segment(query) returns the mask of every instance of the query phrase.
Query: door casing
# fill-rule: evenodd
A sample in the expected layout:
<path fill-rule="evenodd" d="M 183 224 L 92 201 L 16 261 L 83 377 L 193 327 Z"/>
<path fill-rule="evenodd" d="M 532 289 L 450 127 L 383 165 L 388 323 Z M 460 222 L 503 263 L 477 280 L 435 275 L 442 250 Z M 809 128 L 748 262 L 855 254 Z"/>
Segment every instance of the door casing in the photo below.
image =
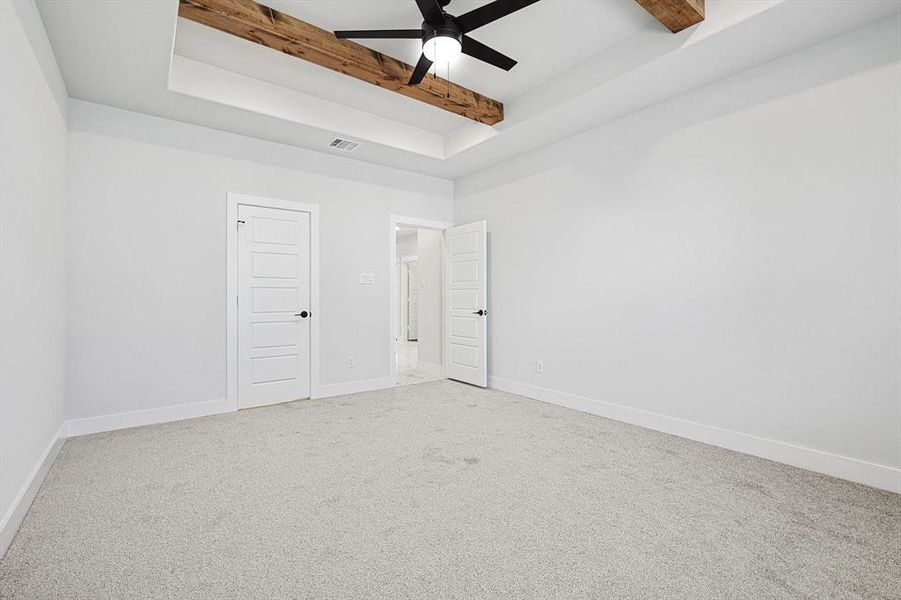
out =
<path fill-rule="evenodd" d="M 290 210 L 309 213 L 310 218 L 310 398 L 320 397 L 320 368 L 319 325 L 320 321 L 319 282 L 320 269 L 319 258 L 319 205 L 289 200 L 276 199 L 233 193 L 228 193 L 226 198 L 227 206 L 226 298 L 227 336 L 227 401 L 233 410 L 238 410 L 238 304 L 238 237 L 237 232 L 238 206 L 243 205 Z"/>

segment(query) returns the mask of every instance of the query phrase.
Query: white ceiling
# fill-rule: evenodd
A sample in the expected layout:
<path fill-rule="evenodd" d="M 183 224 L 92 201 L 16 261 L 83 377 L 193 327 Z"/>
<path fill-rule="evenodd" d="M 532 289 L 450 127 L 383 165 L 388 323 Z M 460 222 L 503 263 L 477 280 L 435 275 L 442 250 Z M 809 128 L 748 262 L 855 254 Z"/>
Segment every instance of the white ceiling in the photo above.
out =
<path fill-rule="evenodd" d="M 521 61 L 508 73 L 464 55 L 451 67 L 450 80 L 502 102 L 509 101 L 563 71 L 656 22 L 633 0 L 586 1 L 582 0 L 544 0 L 473 32 L 471 36 Z M 468 123 L 468 119 L 398 95 L 360 81 L 187 20 L 179 19 L 174 52 L 178 55 L 235 72 L 440 134 L 445 134 Z M 341 29 L 400 29 L 419 28 L 422 19 L 414 0 L 270 0 L 268 6 L 330 31 Z M 357 42 L 413 65 L 419 60 L 422 44 L 416 40 L 357 40 Z M 454 0 L 448 9 L 452 14 L 461 14 L 485 4 L 486 0 Z"/>
<path fill-rule="evenodd" d="M 475 38 L 521 61 L 509 74 L 464 56 L 451 72 L 451 80 L 505 102 L 505 120 L 494 127 L 485 126 L 283 54 L 177 18 L 178 0 L 83 2 L 79 0 L 39 0 L 39 8 L 71 97 L 325 152 L 335 134 L 363 142 L 352 158 L 453 179 L 792 52 L 899 11 L 899 0 L 707 0 L 706 22 L 679 34 L 670 34 L 632 0 L 545 0 L 472 33 Z M 413 0 L 270 0 L 267 5 L 327 29 L 416 28 L 420 19 Z M 366 41 L 369 46 L 413 64 L 419 55 L 416 41 Z M 447 10 L 458 15 L 487 1 L 454 0 Z"/>
<path fill-rule="evenodd" d="M 421 102 L 391 93 L 359 80 L 341 75 L 319 66 L 244 40 L 185 19 L 179 19 L 176 35 L 175 54 L 330 101 L 441 134 L 465 124 L 468 120 L 464 117 L 434 108 Z"/>
<path fill-rule="evenodd" d="M 451 80 L 502 102 L 511 100 L 555 75 L 587 59 L 605 48 L 618 43 L 643 28 L 654 25 L 656 21 L 633 0 L 543 0 L 474 31 L 469 35 L 520 62 L 509 73 L 467 56 L 462 56 L 450 71 Z M 306 0 L 302 1 L 274 0 L 269 3 L 271 7 L 331 31 L 342 29 L 400 29 L 419 28 L 422 20 L 414 0 Z M 416 40 L 354 40 L 359 43 L 414 65 L 420 58 L 421 44 Z M 489 3 L 485 0 L 453 0 L 445 9 L 451 14 L 459 15 Z"/>

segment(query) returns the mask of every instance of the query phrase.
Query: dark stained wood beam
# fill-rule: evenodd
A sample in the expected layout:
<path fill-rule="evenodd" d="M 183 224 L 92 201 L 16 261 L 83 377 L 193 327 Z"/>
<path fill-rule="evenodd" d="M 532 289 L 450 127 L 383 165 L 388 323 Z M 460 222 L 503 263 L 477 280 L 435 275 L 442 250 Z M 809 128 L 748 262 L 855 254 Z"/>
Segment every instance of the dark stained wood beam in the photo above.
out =
<path fill-rule="evenodd" d="M 407 85 L 414 67 L 351 41 L 337 38 L 330 32 L 250 0 L 180 0 L 179 16 L 358 79 L 490 126 L 504 119 L 502 103 L 430 74 L 417 86 Z"/>
<path fill-rule="evenodd" d="M 635 0 L 645 9 L 672 32 L 676 33 L 694 25 L 704 20 L 705 0 Z"/>

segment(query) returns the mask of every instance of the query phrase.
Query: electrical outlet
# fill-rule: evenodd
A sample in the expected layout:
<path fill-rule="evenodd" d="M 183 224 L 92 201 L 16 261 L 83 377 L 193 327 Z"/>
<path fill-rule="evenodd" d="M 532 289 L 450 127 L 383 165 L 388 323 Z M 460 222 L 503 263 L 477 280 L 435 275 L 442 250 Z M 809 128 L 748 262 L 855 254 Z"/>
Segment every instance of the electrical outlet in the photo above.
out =
<path fill-rule="evenodd" d="M 360 285 L 370 285 L 374 284 L 374 273 L 360 273 Z"/>
<path fill-rule="evenodd" d="M 347 369 L 351 369 L 355 368 L 355 358 L 352 356 L 348 356 L 345 361 L 346 367 Z"/>
<path fill-rule="evenodd" d="M 537 362 L 536 360 L 536 373 L 541 374 L 543 373 L 544 369 L 544 365 L 542 360 L 538 360 Z"/>

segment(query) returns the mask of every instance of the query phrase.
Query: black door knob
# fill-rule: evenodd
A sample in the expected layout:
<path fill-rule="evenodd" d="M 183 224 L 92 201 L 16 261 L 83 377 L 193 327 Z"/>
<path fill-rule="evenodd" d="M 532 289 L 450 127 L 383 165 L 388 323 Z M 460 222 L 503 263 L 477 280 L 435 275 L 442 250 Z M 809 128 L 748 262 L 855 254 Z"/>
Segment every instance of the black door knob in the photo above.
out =
<path fill-rule="evenodd" d="M 305 310 L 301 312 L 294 315 L 294 316 L 298 316 L 302 318 L 307 318 L 309 315 L 308 311 Z"/>
<path fill-rule="evenodd" d="M 482 316 L 488 313 L 487 312 L 481 309 L 472 313 L 475 315 L 477 315 Z"/>

